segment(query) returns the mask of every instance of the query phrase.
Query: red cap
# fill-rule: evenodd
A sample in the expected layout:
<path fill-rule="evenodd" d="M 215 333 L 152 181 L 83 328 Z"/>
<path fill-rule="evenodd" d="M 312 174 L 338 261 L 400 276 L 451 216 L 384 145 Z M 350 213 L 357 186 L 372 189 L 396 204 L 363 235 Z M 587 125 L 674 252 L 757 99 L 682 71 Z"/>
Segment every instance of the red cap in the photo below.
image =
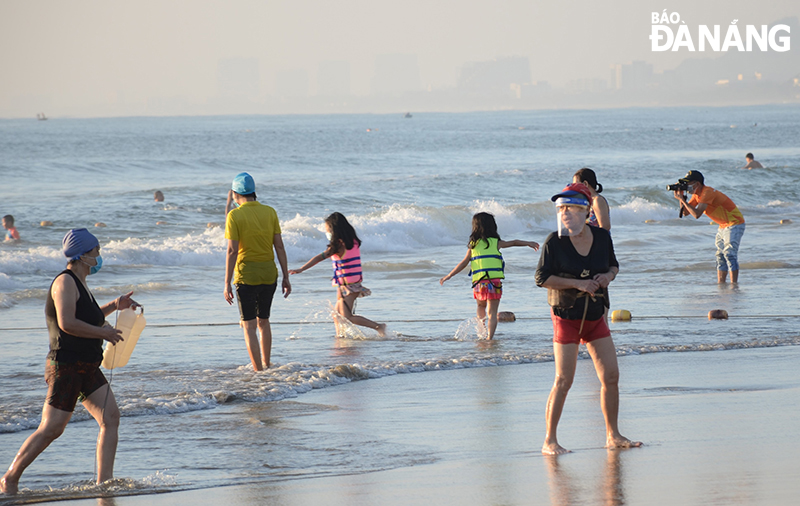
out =
<path fill-rule="evenodd" d="M 591 192 L 587 186 L 581 183 L 570 183 L 558 194 L 554 196 L 550 199 L 554 201 L 563 196 L 574 196 L 576 193 L 581 194 L 586 197 L 587 201 L 591 203 L 592 199 Z"/>

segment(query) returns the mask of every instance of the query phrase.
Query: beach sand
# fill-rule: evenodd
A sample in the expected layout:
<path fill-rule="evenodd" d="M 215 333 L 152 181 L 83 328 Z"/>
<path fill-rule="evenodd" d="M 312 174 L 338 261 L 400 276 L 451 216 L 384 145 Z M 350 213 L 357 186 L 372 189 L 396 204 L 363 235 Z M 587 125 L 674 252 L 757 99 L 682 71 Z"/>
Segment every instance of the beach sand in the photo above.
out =
<path fill-rule="evenodd" d="M 645 442 L 642 448 L 612 451 L 604 449 L 604 427 L 599 405 L 599 386 L 590 360 L 581 360 L 559 428 L 559 442 L 574 453 L 548 458 L 539 453 L 544 434 L 544 406 L 553 378 L 553 363 L 544 363 L 405 374 L 314 391 L 288 402 L 315 406 L 306 415 L 282 419 L 322 443 L 331 440 L 330 452 L 348 451 L 348 434 L 355 444 L 375 444 L 386 451 L 404 453 L 414 464 L 372 472 L 361 472 L 357 460 L 328 476 L 304 477 L 151 495 L 68 501 L 57 504 L 121 506 L 192 504 L 380 505 L 433 504 L 632 504 L 703 504 L 794 505 L 800 496 L 800 440 L 797 436 L 797 421 L 800 417 L 800 346 L 717 351 L 659 353 L 621 358 L 621 431 L 625 436 Z"/>

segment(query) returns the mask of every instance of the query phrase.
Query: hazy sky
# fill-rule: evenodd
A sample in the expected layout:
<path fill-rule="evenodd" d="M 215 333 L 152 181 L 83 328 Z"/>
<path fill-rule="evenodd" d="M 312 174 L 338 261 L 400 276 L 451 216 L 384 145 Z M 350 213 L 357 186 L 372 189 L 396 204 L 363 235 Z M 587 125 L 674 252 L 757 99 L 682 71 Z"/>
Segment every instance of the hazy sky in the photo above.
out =
<path fill-rule="evenodd" d="M 22 111 L 20 104 L 42 103 L 42 108 L 68 109 L 75 115 L 96 105 L 118 101 L 137 103 L 155 97 L 184 99 L 188 102 L 202 102 L 217 94 L 217 67 L 219 59 L 248 58 L 258 59 L 263 93 L 271 93 L 277 70 L 307 69 L 313 95 L 318 64 L 330 60 L 350 61 L 353 94 L 368 94 L 376 54 L 417 54 L 423 86 L 435 89 L 454 85 L 461 66 L 467 62 L 510 56 L 528 56 L 534 80 L 545 80 L 557 85 L 582 77 L 608 78 L 610 64 L 644 60 L 654 64 L 656 72 L 675 67 L 687 53 L 652 53 L 649 46 L 650 12 L 677 11 L 688 24 L 728 25 L 735 18 L 742 24 L 767 24 L 788 16 L 800 16 L 800 3 L 796 0 L 655 1 L 649 0 L 558 0 L 332 0 L 184 0 L 88 1 L 0 0 L 0 117 L 31 115 L 38 111 Z M 798 34 L 792 34 L 794 50 L 800 50 Z"/>

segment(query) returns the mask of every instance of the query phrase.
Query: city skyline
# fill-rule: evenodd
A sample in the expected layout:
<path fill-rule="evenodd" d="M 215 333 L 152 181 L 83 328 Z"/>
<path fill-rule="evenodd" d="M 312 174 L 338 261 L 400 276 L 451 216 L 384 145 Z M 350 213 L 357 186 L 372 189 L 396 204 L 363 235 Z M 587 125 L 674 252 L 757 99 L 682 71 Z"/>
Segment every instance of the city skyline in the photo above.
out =
<path fill-rule="evenodd" d="M 237 1 L 225 7 L 209 2 L 144 2 L 136 6 L 114 6 L 94 1 L 79 1 L 66 5 L 35 0 L 24 2 L 13 0 L 0 4 L 0 64 L 5 76 L 0 82 L 0 117 L 32 117 L 41 111 L 53 116 L 166 115 L 320 112 L 388 112 L 405 108 L 419 110 L 465 110 L 547 106 L 531 98 L 548 96 L 556 107 L 653 103 L 652 97 L 621 99 L 629 92 L 651 89 L 703 88 L 706 78 L 682 78 L 682 71 L 702 59 L 701 67 L 716 66 L 732 53 L 652 52 L 650 45 L 651 14 L 664 9 L 653 2 L 619 1 L 603 8 L 581 1 L 569 10 L 541 2 L 509 1 L 489 11 L 479 3 L 411 2 L 408 9 L 349 0 L 336 7 L 311 3 L 299 6 L 282 1 L 269 5 Z M 800 8 L 788 1 L 775 0 L 757 8 L 743 1 L 698 5 L 683 0 L 667 11 L 681 12 L 684 23 L 728 24 L 732 15 L 749 24 L 771 24 L 783 19 L 794 20 L 795 36 Z M 748 58 L 782 65 L 800 76 L 795 47 L 786 53 L 750 54 Z M 736 86 L 756 73 L 772 82 L 771 72 L 744 70 L 718 80 Z M 617 89 L 617 98 L 570 103 L 569 97 L 581 94 L 602 95 Z M 632 80 L 631 70 L 644 64 L 652 82 Z M 770 101 L 769 94 L 753 92 L 750 102 Z M 633 88 L 622 84 L 623 68 L 630 82 L 641 83 Z M 786 100 L 784 90 L 774 95 L 776 100 Z M 681 103 L 673 97 L 663 103 Z"/>

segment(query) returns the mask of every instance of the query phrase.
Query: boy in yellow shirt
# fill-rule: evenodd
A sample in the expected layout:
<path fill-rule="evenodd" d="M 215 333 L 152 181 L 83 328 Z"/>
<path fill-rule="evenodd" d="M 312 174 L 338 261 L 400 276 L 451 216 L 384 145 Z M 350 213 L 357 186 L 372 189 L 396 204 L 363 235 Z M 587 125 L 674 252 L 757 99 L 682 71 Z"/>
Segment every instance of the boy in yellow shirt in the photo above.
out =
<path fill-rule="evenodd" d="M 228 241 L 226 263 L 224 297 L 229 304 L 233 304 L 233 293 L 231 283 L 235 284 L 239 309 L 248 350 L 254 370 L 259 371 L 270 366 L 272 337 L 269 320 L 272 301 L 277 285 L 278 274 L 275 259 L 276 254 L 282 270 L 282 294 L 287 298 L 291 292 L 286 254 L 278 218 L 275 209 L 257 202 L 254 179 L 245 171 L 234 178 L 226 207 L 226 223 L 225 236 Z M 234 202 L 238 207 L 231 209 Z"/>

